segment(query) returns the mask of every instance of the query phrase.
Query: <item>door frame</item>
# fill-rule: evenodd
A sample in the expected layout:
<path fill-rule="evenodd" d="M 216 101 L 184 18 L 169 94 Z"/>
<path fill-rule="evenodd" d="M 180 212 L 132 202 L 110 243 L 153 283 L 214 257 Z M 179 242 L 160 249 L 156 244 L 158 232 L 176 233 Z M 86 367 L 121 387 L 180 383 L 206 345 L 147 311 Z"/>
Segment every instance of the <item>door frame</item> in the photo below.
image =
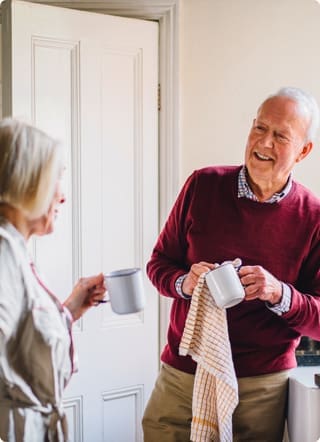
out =
<path fill-rule="evenodd" d="M 179 188 L 180 172 L 180 158 L 179 95 L 179 18 L 180 0 L 133 0 L 105 0 L 101 1 L 73 0 L 66 1 L 60 0 L 24 0 L 26 1 L 99 13 L 157 21 L 159 25 L 159 159 L 159 231 L 163 225 L 175 199 Z M 171 302 L 159 296 L 159 341 L 160 349 L 164 346 L 165 342 Z M 8 58 L 10 51 L 3 52 L 2 66 L 11 66 L 11 60 Z M 11 91 L 11 85 L 8 81 L 7 75 L 3 86 Z M 7 103 L 3 102 L 4 114 L 10 114 L 10 109 L 5 109 Z"/>

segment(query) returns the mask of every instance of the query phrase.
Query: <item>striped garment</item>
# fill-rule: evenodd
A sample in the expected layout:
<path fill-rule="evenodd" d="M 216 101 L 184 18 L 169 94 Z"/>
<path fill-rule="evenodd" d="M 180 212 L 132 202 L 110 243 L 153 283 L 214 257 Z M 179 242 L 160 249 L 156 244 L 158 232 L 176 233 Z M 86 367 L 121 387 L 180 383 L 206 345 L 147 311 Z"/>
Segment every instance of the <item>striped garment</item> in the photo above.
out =
<path fill-rule="evenodd" d="M 191 441 L 198 442 L 232 442 L 232 414 L 238 402 L 238 388 L 232 358 L 227 326 L 226 311 L 217 307 L 209 291 L 205 281 L 205 274 L 201 274 L 193 293 L 191 303 L 179 349 L 179 353 L 184 356 L 189 355 L 197 362 L 197 366 L 193 393 L 192 410 Z"/>

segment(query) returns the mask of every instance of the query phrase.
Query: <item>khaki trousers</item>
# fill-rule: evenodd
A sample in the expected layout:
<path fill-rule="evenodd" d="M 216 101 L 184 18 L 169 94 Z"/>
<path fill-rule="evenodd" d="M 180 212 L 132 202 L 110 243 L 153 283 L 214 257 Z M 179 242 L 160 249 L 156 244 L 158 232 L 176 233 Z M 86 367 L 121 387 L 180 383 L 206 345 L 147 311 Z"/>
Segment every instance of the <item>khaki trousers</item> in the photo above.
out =
<path fill-rule="evenodd" d="M 282 442 L 286 414 L 288 379 L 289 371 L 283 371 L 273 374 L 238 379 L 239 391 L 239 403 L 234 413 L 233 420 L 233 442 Z M 167 364 L 163 364 L 143 417 L 142 423 L 144 435 L 144 442 L 189 442 L 192 416 L 192 399 L 194 376 L 175 369 Z"/>

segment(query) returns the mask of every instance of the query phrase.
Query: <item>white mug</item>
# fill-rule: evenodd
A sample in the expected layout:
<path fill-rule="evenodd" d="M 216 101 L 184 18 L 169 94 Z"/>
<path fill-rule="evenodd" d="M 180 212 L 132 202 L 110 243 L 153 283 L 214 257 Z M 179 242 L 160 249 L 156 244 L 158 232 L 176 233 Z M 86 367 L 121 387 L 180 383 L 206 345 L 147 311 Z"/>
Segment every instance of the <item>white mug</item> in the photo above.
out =
<path fill-rule="evenodd" d="M 142 272 L 140 268 L 129 268 L 127 269 L 123 269 L 110 272 L 104 275 L 105 280 L 105 284 L 107 288 L 107 293 L 109 297 L 106 301 L 110 301 L 112 310 L 118 314 L 126 314 L 135 313 L 143 310 L 145 303 L 145 297 L 142 276 Z"/>
<path fill-rule="evenodd" d="M 218 307 L 223 308 L 229 308 L 241 302 L 245 296 L 245 292 L 237 272 L 232 263 L 224 263 L 207 273 L 205 277 L 209 290 Z"/>

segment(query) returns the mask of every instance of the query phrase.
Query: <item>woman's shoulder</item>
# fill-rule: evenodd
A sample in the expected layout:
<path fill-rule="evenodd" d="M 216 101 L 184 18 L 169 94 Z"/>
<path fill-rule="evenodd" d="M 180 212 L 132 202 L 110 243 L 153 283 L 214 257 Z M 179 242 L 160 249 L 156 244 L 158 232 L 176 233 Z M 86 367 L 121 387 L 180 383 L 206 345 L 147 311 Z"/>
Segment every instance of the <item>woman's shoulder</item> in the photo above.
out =
<path fill-rule="evenodd" d="M 16 253 L 14 248 L 12 245 L 12 241 L 7 236 L 3 234 L 1 227 L 0 229 L 0 279 L 2 282 L 6 280 L 15 275 L 19 268 L 19 260 Z"/>
<path fill-rule="evenodd" d="M 25 309 L 23 276 L 22 271 L 21 261 L 13 244 L 13 240 L 5 229 L 0 226 L 0 332 L 7 338 L 9 338 L 16 328 L 20 314 Z"/>
<path fill-rule="evenodd" d="M 27 252 L 26 247 L 23 240 L 21 236 L 10 224 L 0 223 L 0 279 L 13 272 L 17 272 L 23 262 L 27 261 Z"/>

